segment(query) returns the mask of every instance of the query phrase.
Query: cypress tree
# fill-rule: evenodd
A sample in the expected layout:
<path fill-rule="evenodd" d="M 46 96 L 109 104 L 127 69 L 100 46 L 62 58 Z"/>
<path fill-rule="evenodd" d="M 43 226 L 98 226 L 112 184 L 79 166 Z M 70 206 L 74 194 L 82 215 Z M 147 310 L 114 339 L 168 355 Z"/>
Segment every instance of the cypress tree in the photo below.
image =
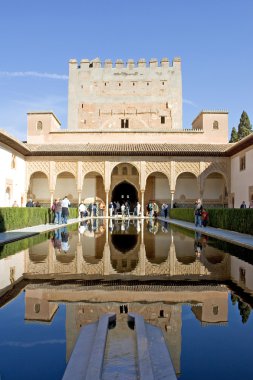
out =
<path fill-rule="evenodd" d="M 237 142 L 238 140 L 238 135 L 237 131 L 235 127 L 233 127 L 231 132 L 231 136 L 229 142 L 232 143 Z"/>
<path fill-rule="evenodd" d="M 247 136 L 252 132 L 252 126 L 250 123 L 249 117 L 245 111 L 243 111 L 241 116 L 239 125 L 238 126 L 238 141 Z"/>

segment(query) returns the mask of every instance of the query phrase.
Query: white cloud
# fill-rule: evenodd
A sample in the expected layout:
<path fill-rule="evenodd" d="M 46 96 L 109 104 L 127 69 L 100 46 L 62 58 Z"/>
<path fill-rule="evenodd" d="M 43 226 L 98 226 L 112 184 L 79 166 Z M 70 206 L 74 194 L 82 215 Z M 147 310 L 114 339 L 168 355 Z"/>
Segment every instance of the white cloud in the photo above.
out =
<path fill-rule="evenodd" d="M 5 346 L 14 347 L 30 348 L 38 345 L 59 344 L 65 344 L 66 342 L 66 340 L 62 339 L 53 339 L 49 340 L 42 341 L 26 342 L 14 341 L 2 342 L 1 341 L 0 346 L 7 347 Z"/>
<path fill-rule="evenodd" d="M 185 99 L 184 97 L 183 102 L 183 103 L 189 105 L 193 107 L 198 108 L 198 105 L 192 101 L 188 99 Z"/>
<path fill-rule="evenodd" d="M 16 72 L 0 71 L 0 77 L 35 77 L 52 79 L 61 80 L 68 80 L 68 76 L 66 75 L 59 74 L 53 73 L 46 73 L 30 71 L 20 72 Z"/>

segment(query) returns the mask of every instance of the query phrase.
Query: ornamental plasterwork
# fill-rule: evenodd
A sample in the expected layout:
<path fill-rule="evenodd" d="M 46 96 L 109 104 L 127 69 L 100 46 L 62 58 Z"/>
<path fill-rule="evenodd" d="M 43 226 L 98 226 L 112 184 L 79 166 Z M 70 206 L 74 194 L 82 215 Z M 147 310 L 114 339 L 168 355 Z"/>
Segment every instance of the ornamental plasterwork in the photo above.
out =
<path fill-rule="evenodd" d="M 27 176 L 28 180 L 30 179 L 31 175 L 35 173 L 36 172 L 40 172 L 44 173 L 49 179 L 49 171 L 50 173 L 49 166 L 49 162 L 47 161 L 36 161 L 30 162 L 30 160 L 27 164 L 26 169 L 27 167 Z"/>
<path fill-rule="evenodd" d="M 197 177 L 199 176 L 200 168 L 199 162 L 176 162 L 175 165 L 175 173 L 176 179 L 180 174 L 184 173 L 189 172 L 193 174 Z"/>
<path fill-rule="evenodd" d="M 156 172 L 160 172 L 167 176 L 169 180 L 170 176 L 171 166 L 171 163 L 169 162 L 146 162 L 146 178 L 152 173 Z"/>
<path fill-rule="evenodd" d="M 169 275 L 170 273 L 170 267 L 169 258 L 167 258 L 166 261 L 163 262 L 159 264 L 153 264 L 146 260 L 145 265 L 145 274 L 148 275 Z"/>
<path fill-rule="evenodd" d="M 68 162 L 56 162 L 55 171 L 55 176 L 57 177 L 60 173 L 64 172 L 68 172 L 72 174 L 76 179 L 77 175 L 77 162 L 70 162 L 66 161 Z"/>
<path fill-rule="evenodd" d="M 227 160 L 223 159 L 224 160 L 205 162 L 203 163 L 205 168 L 203 172 L 201 174 L 202 180 L 205 180 L 209 174 L 210 175 L 212 173 L 219 173 L 223 175 L 227 183 L 228 183 L 229 177 L 229 172 L 227 162 Z"/>
<path fill-rule="evenodd" d="M 54 273 L 67 273 L 76 274 L 76 261 L 74 257 L 73 260 L 71 262 L 67 263 L 61 263 L 57 261 L 54 264 Z"/>
<path fill-rule="evenodd" d="M 123 164 L 127 165 L 131 165 L 135 167 L 136 167 L 137 171 L 138 169 L 138 174 L 140 174 L 140 161 L 119 161 L 115 162 L 110 162 L 110 166 L 111 172 L 110 174 L 112 174 L 113 169 L 117 166 Z"/>
<path fill-rule="evenodd" d="M 84 260 L 83 259 L 82 268 L 82 273 L 85 274 L 91 275 L 96 274 L 103 275 L 104 273 L 104 266 L 102 258 L 97 264 L 92 264 L 88 263 Z"/>
<path fill-rule="evenodd" d="M 90 172 L 96 172 L 100 174 L 103 178 L 104 180 L 105 164 L 103 161 L 94 161 L 92 162 L 82 162 L 82 177 L 83 177 Z"/>
<path fill-rule="evenodd" d="M 175 275 L 183 275 L 187 274 L 188 275 L 193 274 L 197 274 L 197 275 L 201 274 L 210 275 L 210 273 L 207 268 L 204 267 L 203 264 L 198 261 L 195 261 L 194 263 L 187 265 L 177 262 L 175 264 Z"/>

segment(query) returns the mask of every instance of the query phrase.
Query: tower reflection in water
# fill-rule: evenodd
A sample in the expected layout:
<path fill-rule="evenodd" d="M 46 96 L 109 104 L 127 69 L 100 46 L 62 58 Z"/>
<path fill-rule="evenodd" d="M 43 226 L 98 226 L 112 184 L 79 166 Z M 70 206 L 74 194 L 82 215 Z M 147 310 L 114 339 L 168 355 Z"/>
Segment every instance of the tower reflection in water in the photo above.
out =
<path fill-rule="evenodd" d="M 247 320 L 251 309 L 249 300 L 245 303 L 244 295 L 252 299 L 251 279 L 253 275 L 252 254 L 240 254 L 240 247 L 231 248 L 206 236 L 172 227 L 167 224 L 151 220 L 111 220 L 93 219 L 81 223 L 78 227 L 60 228 L 46 240 L 41 239 L 34 245 L 0 261 L 4 275 L 0 278 L 1 285 L 2 303 L 8 302 L 15 294 L 10 292 L 10 296 L 6 297 L 10 289 L 24 282 L 25 290 L 25 321 L 52 323 L 60 303 L 66 303 L 66 355 L 68 360 L 81 326 L 96 321 L 102 313 L 115 312 L 119 321 L 126 316 L 125 310 L 141 314 L 146 321 L 161 327 L 168 345 L 176 371 L 180 374 L 180 360 L 182 340 L 183 311 L 190 306 L 192 319 L 200 321 L 201 326 L 211 325 L 222 326 L 228 323 L 228 281 L 234 290 L 241 289 L 241 294 L 233 293 L 233 304 L 241 305 L 242 320 L 244 324 Z"/>

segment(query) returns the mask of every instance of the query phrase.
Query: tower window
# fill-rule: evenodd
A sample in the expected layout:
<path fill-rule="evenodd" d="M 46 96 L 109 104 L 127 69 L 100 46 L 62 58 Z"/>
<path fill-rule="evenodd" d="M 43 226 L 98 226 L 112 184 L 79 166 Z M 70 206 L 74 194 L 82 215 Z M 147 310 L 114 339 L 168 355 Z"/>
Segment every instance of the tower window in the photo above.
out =
<path fill-rule="evenodd" d="M 38 121 L 37 124 L 37 130 L 40 131 L 43 129 L 43 125 L 42 121 Z"/>
<path fill-rule="evenodd" d="M 219 125 L 218 121 L 215 120 L 213 123 L 213 129 L 219 129 Z"/>
<path fill-rule="evenodd" d="M 121 128 L 129 128 L 129 119 L 121 119 Z"/>
<path fill-rule="evenodd" d="M 246 169 L 246 158 L 247 157 L 243 156 L 241 157 L 240 158 L 240 171 L 242 171 Z"/>
<path fill-rule="evenodd" d="M 161 116 L 161 124 L 165 124 L 165 116 Z"/>

